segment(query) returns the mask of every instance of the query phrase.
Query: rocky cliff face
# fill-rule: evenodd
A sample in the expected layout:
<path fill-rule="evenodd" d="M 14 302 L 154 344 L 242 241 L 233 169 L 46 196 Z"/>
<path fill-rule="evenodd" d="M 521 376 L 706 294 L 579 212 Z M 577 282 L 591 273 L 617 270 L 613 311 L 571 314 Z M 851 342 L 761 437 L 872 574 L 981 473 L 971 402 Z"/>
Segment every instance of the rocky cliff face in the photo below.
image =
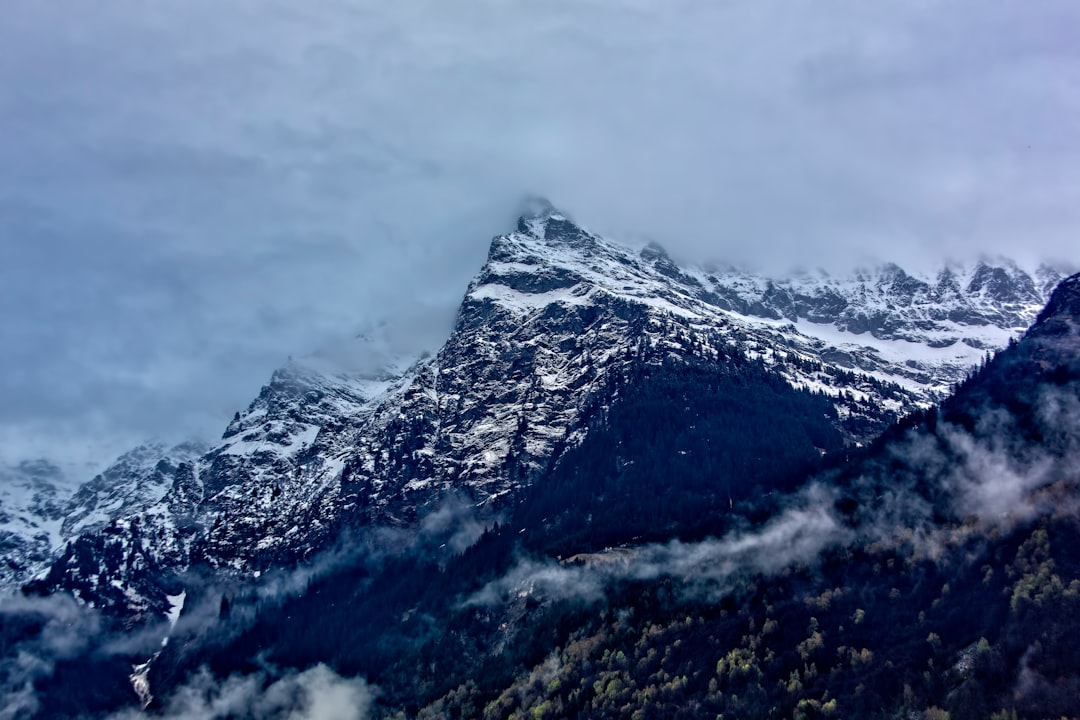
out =
<path fill-rule="evenodd" d="M 116 495 L 107 478 L 82 494 L 81 510 L 63 515 L 62 528 L 79 533 L 35 586 L 38 590 L 66 590 L 126 613 L 159 613 L 168 609 L 166 595 L 179 591 L 180 573 L 193 564 L 244 577 L 309 558 L 351 527 L 413 527 L 451 491 L 489 514 L 583 436 L 582 409 L 606 403 L 612 374 L 646 357 L 711 358 L 719 348 L 735 348 L 798 386 L 828 395 L 836 406 L 839 428 L 853 444 L 871 437 L 895 417 L 935 401 L 993 349 L 1003 346 L 1034 320 L 1056 275 L 1044 267 L 1033 277 L 1008 263 L 945 268 L 934 278 L 915 277 L 892 265 L 840 279 L 812 273 L 774 281 L 738 271 L 680 267 L 659 247 L 628 248 L 592 234 L 546 204 L 521 218 L 515 232 L 495 238 L 484 266 L 468 288 L 451 335 L 438 353 L 374 377 L 349 375 L 314 359 L 293 362 L 275 373 L 257 399 L 229 425 L 221 441 L 201 457 L 156 467 L 131 493 Z"/>

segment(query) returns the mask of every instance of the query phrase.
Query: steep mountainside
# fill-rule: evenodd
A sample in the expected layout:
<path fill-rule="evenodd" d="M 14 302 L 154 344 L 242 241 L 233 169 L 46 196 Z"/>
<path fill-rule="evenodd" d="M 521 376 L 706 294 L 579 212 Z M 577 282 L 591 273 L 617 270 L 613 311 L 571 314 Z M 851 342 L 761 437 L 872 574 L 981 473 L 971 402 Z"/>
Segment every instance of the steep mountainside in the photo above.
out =
<path fill-rule="evenodd" d="M 942 406 L 909 417 L 864 448 L 847 452 L 795 490 L 738 496 L 730 513 L 710 512 L 709 490 L 726 492 L 722 476 L 700 468 L 710 462 L 724 467 L 730 449 L 752 445 L 752 438 L 731 436 L 726 399 L 744 416 L 749 397 L 772 409 L 772 424 L 755 419 L 751 425 L 777 449 L 768 462 L 750 463 L 763 475 L 785 460 L 778 450 L 798 445 L 816 399 L 768 382 L 772 375 L 732 355 L 706 367 L 649 358 L 620 381 L 621 396 L 591 420 L 588 433 L 505 517 L 459 557 L 404 557 L 375 569 L 360 559 L 309 583 L 293 596 L 235 613 L 203 633 L 170 644 L 152 681 L 164 694 L 202 665 L 222 677 L 266 665 L 301 669 L 323 661 L 345 675 L 362 674 L 381 688 L 384 714 L 393 717 L 545 718 L 702 717 L 1040 718 L 1077 716 L 1080 673 L 1074 638 L 1080 626 L 1080 429 L 1080 281 L 1080 274 L 1063 281 L 1031 330 L 970 377 Z M 636 522 L 643 506 L 658 536 L 605 548 L 603 541 Z M 695 509 L 665 526 L 665 508 L 682 496 Z M 627 489 L 647 496 L 642 503 L 626 503 L 619 493 Z"/>
<path fill-rule="evenodd" d="M 677 266 L 658 246 L 629 249 L 587 232 L 547 204 L 520 218 L 516 231 L 493 240 L 486 264 L 469 287 L 450 338 L 437 354 L 380 377 L 357 377 L 302 360 L 279 370 L 253 403 L 230 424 L 221 442 L 197 461 L 178 465 L 173 485 L 150 506 L 80 535 L 35 586 L 38 590 L 65 589 L 124 612 L 164 613 L 185 569 L 196 564 L 244 578 L 311 557 L 353 527 L 413 527 L 451 490 L 490 517 L 586 434 L 585 411 L 611 403 L 614 380 L 646 358 L 709 362 L 735 354 L 796 386 L 828 397 L 830 422 L 849 443 L 865 442 L 898 416 L 929 405 L 983 359 L 988 349 L 1004 345 L 1035 317 L 1052 270 L 1043 269 L 1037 281 L 1010 265 L 945 270 L 933 282 L 916 278 L 891 265 L 844 280 L 803 277 L 773 282 L 734 272 L 719 273 Z"/>

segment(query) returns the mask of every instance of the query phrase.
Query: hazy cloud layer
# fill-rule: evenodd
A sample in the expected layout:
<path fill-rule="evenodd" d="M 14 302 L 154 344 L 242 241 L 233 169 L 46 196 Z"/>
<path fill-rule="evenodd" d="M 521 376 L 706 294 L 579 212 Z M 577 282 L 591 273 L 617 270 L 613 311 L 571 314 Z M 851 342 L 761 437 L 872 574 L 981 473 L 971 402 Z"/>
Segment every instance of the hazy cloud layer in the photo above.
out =
<path fill-rule="evenodd" d="M 31 716 L 40 708 L 34 682 L 52 675 L 57 661 L 73 658 L 84 652 L 100 638 L 102 622 L 97 613 L 82 606 L 69 596 L 54 596 L 46 598 L 31 598 L 13 597 L 0 599 L 0 623 L 12 622 L 16 619 L 39 622 L 41 629 L 31 641 L 18 646 L 0 659 L 0 720 L 9 720 Z"/>
<path fill-rule="evenodd" d="M 45 431 L 71 441 L 219 429 L 287 355 L 307 353 L 388 318 L 403 352 L 437 344 L 490 236 L 508 227 L 518 196 L 545 193 L 598 231 L 651 235 L 682 255 L 786 265 L 795 262 L 848 263 L 871 255 L 911 260 L 945 254 L 1071 255 L 1080 207 L 1079 47 L 1070 31 L 1080 20 L 1080 6 L 1070 0 L 857 3 L 832 1 L 558 0 L 437 2 L 193 0 L 169 4 L 106 0 L 89 11 L 71 0 L 9 0 L 0 25 L 0 428 L 0 456 L 35 454 Z"/>
<path fill-rule="evenodd" d="M 812 485 L 791 499 L 790 507 L 759 529 L 734 531 L 723 538 L 691 543 L 676 540 L 661 544 L 651 544 L 629 549 L 618 549 L 579 558 L 580 562 L 559 563 L 548 559 L 521 558 L 507 574 L 490 583 L 464 601 L 466 605 L 498 604 L 509 597 L 534 594 L 539 598 L 557 600 L 576 598 L 588 601 L 600 600 L 610 583 L 620 580 L 652 580 L 663 577 L 674 577 L 683 583 L 686 591 L 721 596 L 728 591 L 730 579 L 752 572 L 772 574 L 794 564 L 814 564 L 825 549 L 849 539 L 852 534 L 838 523 L 831 509 L 833 495 L 820 485 Z"/>
<path fill-rule="evenodd" d="M 167 720 L 278 720 L 364 720 L 369 717 L 373 698 L 372 690 L 362 678 L 344 679 L 324 664 L 318 664 L 300 673 L 290 673 L 270 683 L 262 673 L 243 676 L 233 676 L 223 681 L 216 680 L 205 670 L 198 673 L 187 683 L 172 693 L 164 703 L 164 709 L 159 716 Z M 136 720 L 147 716 L 140 711 L 127 711 L 110 716 L 110 720 Z"/>

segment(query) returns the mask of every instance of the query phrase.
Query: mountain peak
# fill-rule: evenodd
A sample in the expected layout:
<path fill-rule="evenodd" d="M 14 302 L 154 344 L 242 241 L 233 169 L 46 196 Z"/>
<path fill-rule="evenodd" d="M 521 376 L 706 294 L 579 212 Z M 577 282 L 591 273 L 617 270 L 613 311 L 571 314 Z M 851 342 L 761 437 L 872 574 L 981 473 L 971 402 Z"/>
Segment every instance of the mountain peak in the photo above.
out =
<path fill-rule="evenodd" d="M 517 225 L 517 232 L 540 239 L 559 241 L 571 244 L 580 244 L 591 239 L 591 235 L 573 221 L 569 215 L 556 207 L 544 197 L 529 197 L 523 203 L 521 213 Z"/>
<path fill-rule="evenodd" d="M 565 213 L 555 207 L 553 203 L 545 197 L 541 196 L 527 196 L 522 202 L 519 210 L 520 220 L 538 219 L 545 220 L 549 217 L 556 215 L 566 217 Z"/>
<path fill-rule="evenodd" d="M 529 196 L 522 203 L 517 224 L 517 231 L 540 238 L 545 237 L 545 229 L 548 221 L 552 219 L 565 220 L 567 216 L 556 208 L 550 201 L 543 197 L 537 196 Z"/>

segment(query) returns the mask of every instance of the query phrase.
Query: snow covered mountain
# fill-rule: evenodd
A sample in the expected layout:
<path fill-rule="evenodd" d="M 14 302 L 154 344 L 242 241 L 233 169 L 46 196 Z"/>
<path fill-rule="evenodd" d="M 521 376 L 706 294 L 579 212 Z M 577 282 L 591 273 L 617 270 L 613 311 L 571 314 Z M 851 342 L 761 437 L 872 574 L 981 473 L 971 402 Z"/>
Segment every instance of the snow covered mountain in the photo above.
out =
<path fill-rule="evenodd" d="M 16 586 L 30 577 L 35 571 L 46 567 L 53 557 L 53 550 L 59 544 L 65 500 L 70 491 L 65 491 L 68 484 L 61 469 L 54 464 L 44 460 L 23 461 L 16 466 L 0 470 L 0 593 Z"/>
<path fill-rule="evenodd" d="M 124 454 L 110 467 L 79 488 L 65 505 L 61 536 L 70 539 L 84 533 L 99 530 L 113 519 L 143 511 L 160 501 L 171 488 L 182 465 L 192 463 L 209 448 L 194 440 L 171 447 L 159 442 L 142 445 Z"/>
<path fill-rule="evenodd" d="M 583 411 L 610 401 L 611 379 L 635 363 L 712 358 L 732 348 L 782 376 L 793 386 L 827 394 L 836 408 L 836 425 L 853 444 L 871 437 L 899 415 L 933 403 L 990 352 L 1022 333 L 1035 318 L 1061 273 L 1045 266 L 1030 274 L 1007 262 L 943 268 L 935 277 L 917 277 L 892 264 L 839 279 L 821 273 L 771 280 L 736 270 L 680 267 L 656 244 L 632 249 L 591 233 L 543 202 L 521 217 L 515 231 L 493 239 L 486 263 L 469 286 L 450 337 L 437 354 L 373 375 L 348 374 L 315 359 L 291 362 L 276 372 L 257 398 L 230 423 L 221 441 L 204 455 L 155 469 L 141 486 L 119 494 L 109 482 L 85 490 L 80 511 L 66 513 L 60 527 L 79 534 L 34 586 L 38 591 L 64 590 L 124 613 L 157 615 L 169 609 L 167 596 L 181 590 L 181 572 L 194 565 L 243 578 L 310 558 L 352 528 L 383 526 L 413 528 L 451 492 L 490 515 L 584 436 Z"/>
<path fill-rule="evenodd" d="M 150 442 L 127 452 L 106 469 L 81 486 L 74 486 L 57 465 L 46 460 L 24 461 L 13 467 L 0 470 L 0 594 L 13 590 L 32 576 L 45 570 L 67 543 L 82 534 L 100 531 L 112 520 L 142 512 L 157 503 L 175 483 L 178 470 L 185 464 L 189 465 L 208 449 L 195 441 L 171 447 L 161 442 Z"/>

